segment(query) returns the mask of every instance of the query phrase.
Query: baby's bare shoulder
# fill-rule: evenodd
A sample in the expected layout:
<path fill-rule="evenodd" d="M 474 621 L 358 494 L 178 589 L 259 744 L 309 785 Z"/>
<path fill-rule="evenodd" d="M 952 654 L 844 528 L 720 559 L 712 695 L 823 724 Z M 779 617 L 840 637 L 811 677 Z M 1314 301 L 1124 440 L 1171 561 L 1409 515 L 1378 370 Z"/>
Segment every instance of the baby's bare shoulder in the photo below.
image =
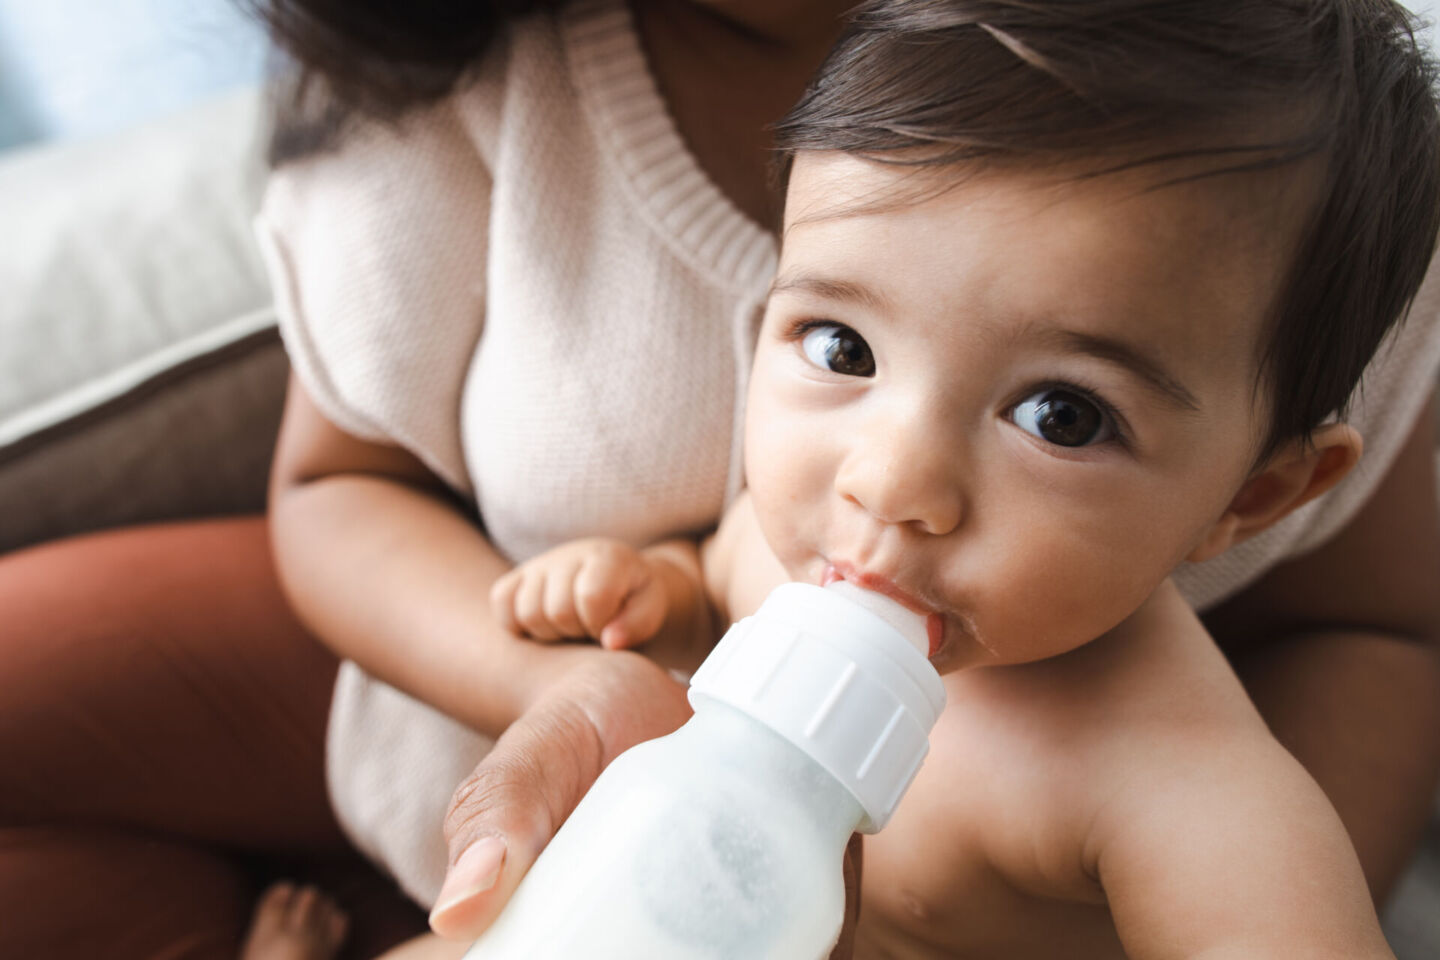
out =
<path fill-rule="evenodd" d="M 1155 787 L 1240 751 L 1247 755 L 1270 748 L 1270 735 L 1225 660 L 1177 595 L 1173 608 L 1165 598 L 1088 647 L 1043 663 L 959 672 L 946 677 L 947 707 L 931 737 L 931 753 L 891 827 L 871 844 L 925 852 L 945 866 L 926 865 L 940 887 L 945 870 L 971 881 L 986 875 L 1040 896 L 1099 903 L 1104 899 L 1094 871 L 1093 827 L 1120 793 L 1151 795 Z M 931 838 L 927 844 L 911 845 L 922 836 Z M 1215 768 L 1213 776 L 1231 775 Z"/>
<path fill-rule="evenodd" d="M 949 717 L 936 751 L 969 759 L 971 776 L 983 775 L 999 788 L 995 799 L 1009 811 L 1023 811 L 1026 820 L 1045 825 L 1049 845 L 1062 852 L 1066 863 L 1077 869 L 1095 817 L 1120 791 L 1142 791 L 1178 776 L 1189 777 L 1208 764 L 1212 777 L 1225 775 L 1218 765 L 1233 754 L 1264 755 L 1277 746 L 1235 677 L 1217 653 L 1216 661 L 1188 674 L 1165 663 L 1106 664 L 1098 670 L 1085 667 L 1044 676 L 1004 678 L 977 676 L 974 683 L 955 683 L 952 696 L 973 698 Z M 1034 838 L 994 833 L 993 838 L 1033 848 Z M 976 738 L 988 738 L 982 749 Z"/>

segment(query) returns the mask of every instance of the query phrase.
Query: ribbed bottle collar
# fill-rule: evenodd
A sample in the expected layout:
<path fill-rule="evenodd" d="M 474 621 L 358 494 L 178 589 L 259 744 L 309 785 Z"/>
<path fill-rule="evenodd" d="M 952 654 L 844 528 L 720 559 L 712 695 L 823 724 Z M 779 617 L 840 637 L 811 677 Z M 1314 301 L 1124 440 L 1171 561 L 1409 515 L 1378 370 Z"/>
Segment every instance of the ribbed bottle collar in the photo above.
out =
<path fill-rule="evenodd" d="M 706 174 L 682 138 L 646 60 L 632 13 L 622 0 L 581 0 L 566 6 L 560 20 L 566 55 L 581 105 L 619 167 L 622 179 L 639 209 L 666 241 L 695 267 L 724 284 L 749 291 L 769 281 L 777 257 L 774 237 L 740 211 Z"/>

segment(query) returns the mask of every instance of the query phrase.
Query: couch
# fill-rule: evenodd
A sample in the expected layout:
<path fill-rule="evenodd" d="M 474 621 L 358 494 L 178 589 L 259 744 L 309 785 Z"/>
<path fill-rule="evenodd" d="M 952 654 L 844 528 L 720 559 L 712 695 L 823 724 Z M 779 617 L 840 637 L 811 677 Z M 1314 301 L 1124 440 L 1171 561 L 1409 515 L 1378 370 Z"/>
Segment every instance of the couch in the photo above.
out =
<path fill-rule="evenodd" d="M 274 325 L 270 296 L 249 226 L 263 186 L 263 98 L 253 90 L 211 101 L 174 117 L 101 140 L 0 153 L 0 405 L 0 552 L 55 537 L 118 525 L 260 510 L 288 369 Z M 1439 805 L 1422 849 L 1385 914 L 1386 930 L 1400 960 L 1434 960 L 1440 956 L 1440 809 Z"/>

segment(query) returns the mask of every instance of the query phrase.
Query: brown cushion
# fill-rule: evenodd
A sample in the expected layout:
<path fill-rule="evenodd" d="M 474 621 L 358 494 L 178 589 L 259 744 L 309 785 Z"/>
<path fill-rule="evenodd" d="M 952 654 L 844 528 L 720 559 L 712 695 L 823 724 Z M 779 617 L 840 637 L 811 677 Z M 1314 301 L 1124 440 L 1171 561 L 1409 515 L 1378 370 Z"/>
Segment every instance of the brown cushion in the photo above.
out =
<path fill-rule="evenodd" d="M 108 527 L 205 515 L 257 512 L 264 509 L 266 482 L 289 368 L 277 334 L 272 328 L 176 365 L 122 395 L 0 449 L 0 552 L 53 538 Z"/>

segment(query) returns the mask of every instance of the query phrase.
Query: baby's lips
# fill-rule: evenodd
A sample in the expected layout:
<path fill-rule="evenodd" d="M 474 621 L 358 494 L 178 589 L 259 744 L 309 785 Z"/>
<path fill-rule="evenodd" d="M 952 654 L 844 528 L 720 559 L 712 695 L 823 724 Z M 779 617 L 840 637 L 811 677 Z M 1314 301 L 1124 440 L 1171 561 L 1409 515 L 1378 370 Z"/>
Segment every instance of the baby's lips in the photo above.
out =
<path fill-rule="evenodd" d="M 933 659 L 940 650 L 944 642 L 945 628 L 944 618 L 936 613 L 930 613 L 927 618 L 926 623 L 929 646 L 927 657 Z"/>
<path fill-rule="evenodd" d="M 822 570 L 820 586 L 824 587 L 841 580 L 846 580 L 866 589 L 874 590 L 888 596 L 914 611 L 925 613 L 928 642 L 927 657 L 933 659 L 943 646 L 946 632 L 944 617 L 936 612 L 926 610 L 920 602 L 902 590 L 887 578 L 858 571 L 843 572 L 833 563 L 827 563 Z"/>

